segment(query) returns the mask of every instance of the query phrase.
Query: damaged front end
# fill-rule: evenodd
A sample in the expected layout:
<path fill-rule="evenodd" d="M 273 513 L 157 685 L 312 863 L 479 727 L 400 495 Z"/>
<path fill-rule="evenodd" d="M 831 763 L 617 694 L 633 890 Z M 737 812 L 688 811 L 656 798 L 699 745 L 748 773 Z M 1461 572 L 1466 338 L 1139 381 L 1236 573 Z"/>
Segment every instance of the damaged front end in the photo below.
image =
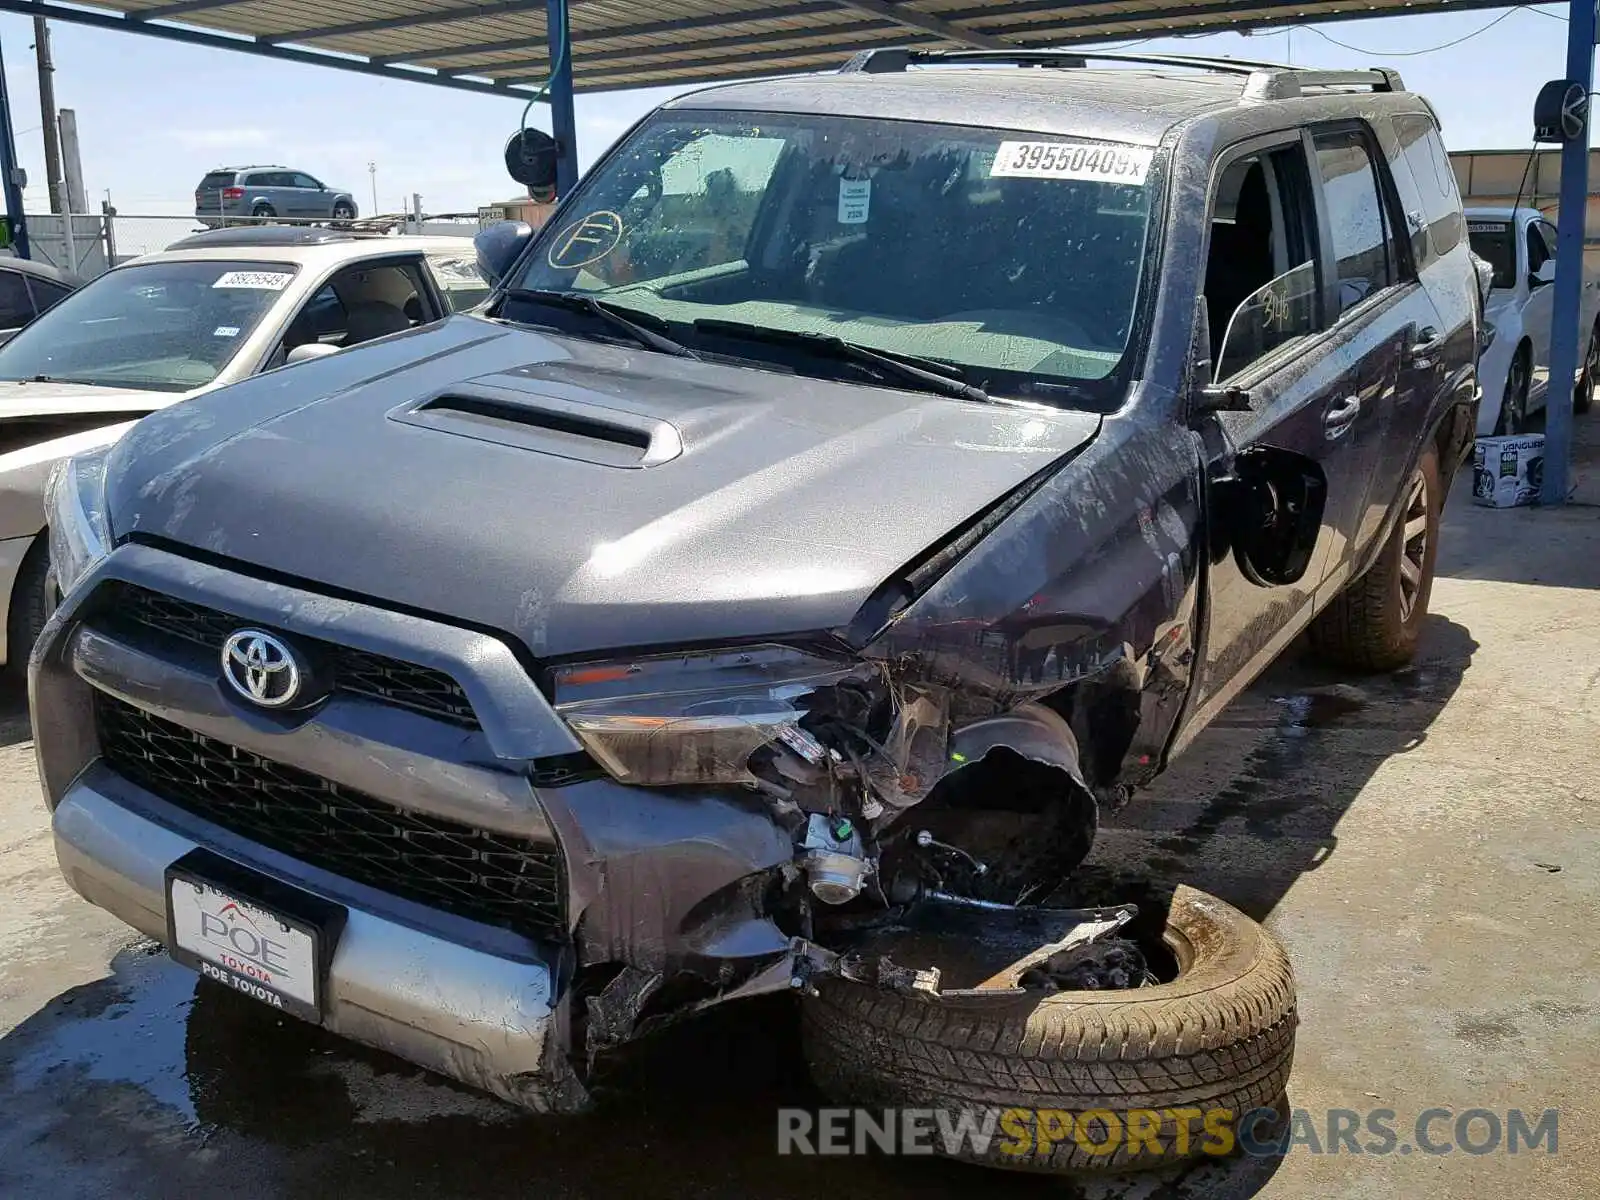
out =
<path fill-rule="evenodd" d="M 560 667 L 553 674 L 554 705 L 592 760 L 611 779 L 541 791 L 566 850 L 575 905 L 578 966 L 571 1019 L 574 1056 L 586 1059 L 677 1019 L 728 1000 L 789 989 L 810 989 L 818 974 L 881 972 L 886 981 L 938 978 L 932 964 L 898 968 L 873 934 L 965 903 L 965 914 L 992 926 L 1012 905 L 1042 896 L 1089 850 L 1096 805 L 1077 763 L 1077 743 L 1066 720 L 1041 703 L 1022 702 L 1007 710 L 967 689 L 921 679 L 894 664 L 827 646 L 764 645 Z M 1071 937 L 1079 923 L 1066 914 L 1054 918 L 1052 943 Z"/>

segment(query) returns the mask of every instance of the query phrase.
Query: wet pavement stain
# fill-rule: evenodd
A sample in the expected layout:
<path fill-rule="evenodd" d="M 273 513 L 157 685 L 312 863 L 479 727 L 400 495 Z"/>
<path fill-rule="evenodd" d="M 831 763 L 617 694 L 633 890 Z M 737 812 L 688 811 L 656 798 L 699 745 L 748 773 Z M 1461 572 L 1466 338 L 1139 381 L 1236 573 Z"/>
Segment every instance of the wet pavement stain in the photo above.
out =
<path fill-rule="evenodd" d="M 196 979 L 147 941 L 118 953 L 107 978 L 65 992 L 1 1039 L 0 1195 L 10 1198 L 225 1196 L 234 1197 L 549 1197 L 557 1200 L 618 1196 L 810 1200 L 820 1195 L 929 1200 L 972 1196 L 1132 1199 L 1172 1185 L 1184 1196 L 1226 1197 L 1250 1195 L 1273 1166 L 1256 1160 L 1207 1163 L 1146 1176 L 1082 1182 L 1003 1174 L 929 1157 L 802 1157 L 777 1154 L 778 1108 L 825 1106 L 806 1077 L 790 998 L 744 1003 L 659 1036 L 601 1064 L 598 1112 L 570 1118 L 536 1117 Z"/>

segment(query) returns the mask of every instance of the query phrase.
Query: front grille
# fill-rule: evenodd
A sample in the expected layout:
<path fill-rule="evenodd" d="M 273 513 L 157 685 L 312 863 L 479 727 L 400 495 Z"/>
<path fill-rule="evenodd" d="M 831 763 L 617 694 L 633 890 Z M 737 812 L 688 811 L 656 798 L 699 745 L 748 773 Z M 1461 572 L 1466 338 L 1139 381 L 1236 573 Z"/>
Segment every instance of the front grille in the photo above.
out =
<path fill-rule="evenodd" d="M 96 723 L 103 759 L 116 772 L 166 801 L 234 833 L 341 877 L 470 919 L 540 937 L 565 937 L 565 895 L 559 847 L 404 810 L 296 767 L 281 764 L 205 736 L 97 692 Z"/>
<path fill-rule="evenodd" d="M 462 687 L 445 672 L 366 651 L 309 638 L 295 638 L 330 666 L 335 689 L 474 727 L 479 725 L 471 704 Z M 219 655 L 226 638 L 247 623 L 246 619 L 119 580 L 108 585 L 104 609 L 111 621 L 147 630 L 203 647 Z"/>

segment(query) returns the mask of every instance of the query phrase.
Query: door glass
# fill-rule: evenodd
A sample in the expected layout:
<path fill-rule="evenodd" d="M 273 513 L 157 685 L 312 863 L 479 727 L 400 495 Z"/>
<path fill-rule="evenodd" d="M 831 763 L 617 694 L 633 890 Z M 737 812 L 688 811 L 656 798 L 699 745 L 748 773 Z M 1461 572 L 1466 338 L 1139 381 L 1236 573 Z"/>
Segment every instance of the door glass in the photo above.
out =
<path fill-rule="evenodd" d="M 1550 256 L 1549 252 L 1539 227 L 1535 224 L 1526 227 L 1528 266 L 1530 274 L 1534 274 L 1538 272 Z"/>
<path fill-rule="evenodd" d="M 1204 289 L 1217 379 L 1228 380 L 1263 357 L 1320 329 L 1317 269 L 1307 204 L 1307 180 L 1304 154 L 1296 147 L 1241 157 L 1228 166 L 1219 179 L 1214 200 Z"/>
<path fill-rule="evenodd" d="M 1431 118 L 1422 114 L 1404 114 L 1393 117 L 1393 125 L 1400 143 L 1402 157 L 1409 168 L 1422 202 L 1426 231 L 1436 255 L 1446 254 L 1460 243 L 1465 224 L 1455 175 L 1438 131 Z M 1425 257 L 1418 246 L 1414 257 L 1420 261 Z"/>
<path fill-rule="evenodd" d="M 16 329 L 32 320 L 34 313 L 26 283 L 20 273 L 12 271 L 0 271 L 0 329 Z"/>
<path fill-rule="evenodd" d="M 71 289 L 55 283 L 38 279 L 29 279 L 29 283 L 35 309 L 41 313 L 54 306 L 71 293 Z"/>
<path fill-rule="evenodd" d="M 1373 163 L 1362 135 L 1352 130 L 1315 136 L 1318 169 L 1326 199 L 1338 287 L 1338 306 L 1341 314 L 1397 281 L 1397 270 L 1389 239 L 1389 230 Z"/>
<path fill-rule="evenodd" d="M 321 185 L 314 179 L 309 176 L 302 173 L 296 173 L 291 176 L 292 186 L 300 188 L 316 190 L 321 190 Z"/>

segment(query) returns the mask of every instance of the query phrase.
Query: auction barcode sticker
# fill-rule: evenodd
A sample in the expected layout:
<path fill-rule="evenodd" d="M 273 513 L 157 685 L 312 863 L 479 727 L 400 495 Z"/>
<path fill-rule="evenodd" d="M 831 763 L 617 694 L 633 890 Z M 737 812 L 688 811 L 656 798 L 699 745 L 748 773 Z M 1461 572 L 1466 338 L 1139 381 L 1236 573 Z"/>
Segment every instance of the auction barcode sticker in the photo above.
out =
<path fill-rule="evenodd" d="M 226 272 L 212 284 L 213 289 L 234 288 L 282 291 L 294 277 L 289 273 L 235 270 Z"/>
<path fill-rule="evenodd" d="M 990 177 L 1019 177 L 1101 181 L 1129 185 L 1143 185 L 1153 156 L 1152 148 L 1098 143 L 1068 143 L 1007 140 L 1000 143 L 990 171 Z"/>

